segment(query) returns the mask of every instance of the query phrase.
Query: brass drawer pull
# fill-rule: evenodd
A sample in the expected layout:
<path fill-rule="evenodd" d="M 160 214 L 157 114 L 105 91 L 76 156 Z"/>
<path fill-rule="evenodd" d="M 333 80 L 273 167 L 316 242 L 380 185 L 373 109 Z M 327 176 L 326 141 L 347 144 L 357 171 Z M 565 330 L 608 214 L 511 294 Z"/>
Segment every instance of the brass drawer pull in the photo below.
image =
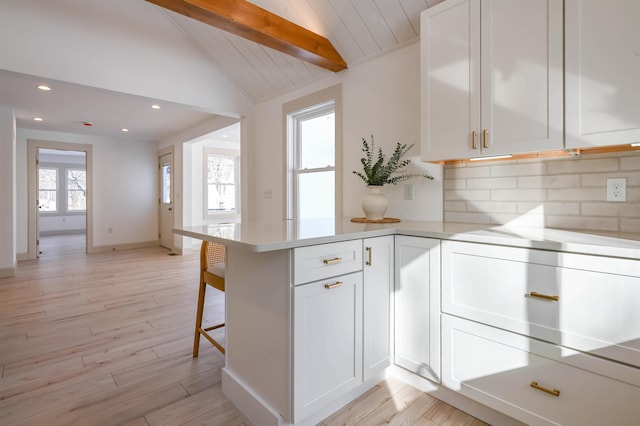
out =
<path fill-rule="evenodd" d="M 372 264 L 372 247 L 366 247 L 365 249 L 368 253 L 368 260 L 365 262 L 367 266 L 371 266 Z"/>
<path fill-rule="evenodd" d="M 339 287 L 343 285 L 343 282 L 339 281 L 335 281 L 337 282 L 330 284 L 326 284 L 323 286 L 327 289 L 331 289 Z"/>
<path fill-rule="evenodd" d="M 548 300 L 559 301 L 559 296 L 555 295 L 549 295 L 538 293 L 534 291 L 529 292 L 529 296 L 533 297 L 540 298 Z"/>
<path fill-rule="evenodd" d="M 324 259 L 323 262 L 326 265 L 334 264 L 339 263 L 342 261 L 342 258 L 338 257 L 331 259 Z"/>
<path fill-rule="evenodd" d="M 489 148 L 488 141 L 488 136 L 489 132 L 488 130 L 484 130 L 483 133 L 483 148 Z"/>
<path fill-rule="evenodd" d="M 472 131 L 472 149 L 477 149 L 478 147 L 476 141 L 477 133 L 476 131 Z"/>
<path fill-rule="evenodd" d="M 552 395 L 556 397 L 559 397 L 560 393 L 560 391 L 556 389 L 550 389 L 540 385 L 535 381 L 530 382 L 530 387 L 534 388 L 541 391 Z"/>

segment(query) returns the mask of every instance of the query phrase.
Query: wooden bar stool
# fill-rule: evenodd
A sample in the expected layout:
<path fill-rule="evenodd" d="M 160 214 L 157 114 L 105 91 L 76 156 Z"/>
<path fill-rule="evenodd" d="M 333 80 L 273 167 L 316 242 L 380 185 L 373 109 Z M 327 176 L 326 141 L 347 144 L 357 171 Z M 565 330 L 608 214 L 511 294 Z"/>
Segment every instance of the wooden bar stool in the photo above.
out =
<path fill-rule="evenodd" d="M 203 328 L 202 325 L 206 288 L 210 286 L 220 291 L 225 292 L 225 246 L 217 243 L 203 241 L 200 254 L 200 279 L 197 308 L 195 332 L 193 351 L 193 357 L 198 357 L 199 349 L 200 335 L 202 335 L 211 343 L 224 355 L 226 349 L 207 332 L 220 328 L 225 326 L 225 322 Z"/>

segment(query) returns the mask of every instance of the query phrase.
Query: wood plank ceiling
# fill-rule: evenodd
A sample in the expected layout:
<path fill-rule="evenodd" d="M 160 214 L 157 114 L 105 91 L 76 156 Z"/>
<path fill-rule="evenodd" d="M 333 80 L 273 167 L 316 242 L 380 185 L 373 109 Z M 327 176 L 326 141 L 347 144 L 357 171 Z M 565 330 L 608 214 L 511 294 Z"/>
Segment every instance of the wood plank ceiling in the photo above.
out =
<path fill-rule="evenodd" d="M 415 42 L 419 38 L 420 12 L 443 0 L 251 0 L 252 3 L 298 25 L 327 38 L 350 67 L 394 48 Z M 160 7 L 156 6 L 172 23 L 176 25 L 230 78 L 254 101 L 262 101 L 329 76 L 332 72 L 230 33 Z"/>

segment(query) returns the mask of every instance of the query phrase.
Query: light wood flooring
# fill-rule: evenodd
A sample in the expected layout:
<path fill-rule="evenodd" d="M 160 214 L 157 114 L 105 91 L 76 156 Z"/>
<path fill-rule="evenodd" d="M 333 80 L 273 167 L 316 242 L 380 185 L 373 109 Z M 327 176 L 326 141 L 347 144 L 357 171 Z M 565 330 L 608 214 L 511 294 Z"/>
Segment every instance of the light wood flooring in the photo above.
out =
<path fill-rule="evenodd" d="M 198 255 L 170 256 L 165 248 L 153 248 L 90 255 L 80 254 L 47 257 L 19 263 L 16 277 L 0 279 L 0 425 L 250 425 L 248 421 L 221 392 L 220 385 L 223 356 L 203 339 L 199 359 L 191 356 L 198 274 Z M 479 425 L 483 423 L 397 380 L 387 380 L 324 421 L 323 425 Z M 207 302 L 209 321 L 219 320 L 225 296 L 211 292 Z"/>
<path fill-rule="evenodd" d="M 41 258 L 73 255 L 86 253 L 86 234 L 53 235 L 44 236 L 42 234 L 39 239 L 40 243 L 39 249 Z"/>

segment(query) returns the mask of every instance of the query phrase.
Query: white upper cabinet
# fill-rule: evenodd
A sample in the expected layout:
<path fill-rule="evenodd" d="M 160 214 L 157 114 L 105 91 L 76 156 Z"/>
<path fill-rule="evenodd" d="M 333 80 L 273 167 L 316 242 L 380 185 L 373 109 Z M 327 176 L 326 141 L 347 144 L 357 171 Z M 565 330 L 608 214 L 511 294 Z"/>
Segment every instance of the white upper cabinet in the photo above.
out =
<path fill-rule="evenodd" d="M 422 160 L 435 161 L 559 149 L 563 147 L 563 0 L 448 0 L 424 11 L 421 17 Z"/>
<path fill-rule="evenodd" d="M 565 42 L 566 46 L 566 148 L 614 145 L 640 142 L 640 0 L 566 0 Z"/>

